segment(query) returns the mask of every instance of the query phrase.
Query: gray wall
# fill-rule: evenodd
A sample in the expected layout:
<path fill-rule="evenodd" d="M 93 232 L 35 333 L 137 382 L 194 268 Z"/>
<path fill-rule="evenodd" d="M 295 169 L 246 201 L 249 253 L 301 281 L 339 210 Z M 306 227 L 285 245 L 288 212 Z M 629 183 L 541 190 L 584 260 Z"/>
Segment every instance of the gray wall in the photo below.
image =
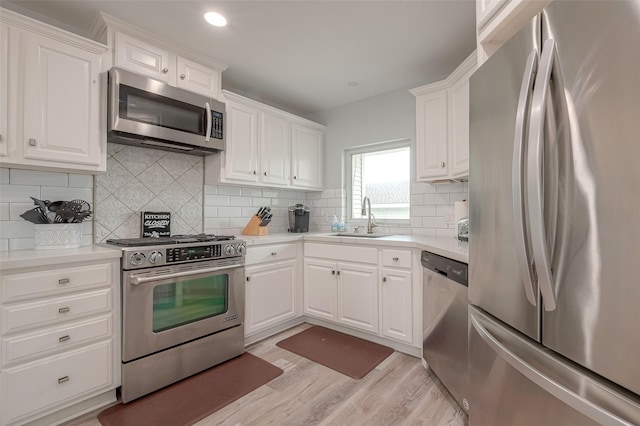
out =
<path fill-rule="evenodd" d="M 324 158 L 324 187 L 328 189 L 342 188 L 344 184 L 343 173 L 343 155 L 345 149 L 374 143 L 410 138 L 415 147 L 415 97 L 405 89 L 401 89 L 354 103 L 313 114 L 307 117 L 314 121 L 328 125 L 325 135 Z"/>

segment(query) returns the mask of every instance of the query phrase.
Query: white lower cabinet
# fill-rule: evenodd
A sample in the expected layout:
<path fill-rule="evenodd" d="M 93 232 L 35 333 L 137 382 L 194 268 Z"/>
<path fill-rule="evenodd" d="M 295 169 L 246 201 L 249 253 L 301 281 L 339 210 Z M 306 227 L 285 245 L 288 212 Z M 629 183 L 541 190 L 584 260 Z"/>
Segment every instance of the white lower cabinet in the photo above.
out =
<path fill-rule="evenodd" d="M 245 310 L 245 337 L 250 337 L 266 330 L 276 330 L 278 326 L 282 325 L 302 315 L 302 279 L 300 271 L 301 253 L 301 243 L 289 243 L 254 246 L 247 247 L 246 264 Z"/>
<path fill-rule="evenodd" d="M 1 311 L 2 321 L 0 329 L 0 424 L 4 426 L 34 422 L 52 424 L 115 400 L 115 388 L 120 385 L 120 338 L 119 334 L 120 314 L 120 290 L 119 259 L 98 261 L 69 263 L 58 265 L 0 271 Z M 88 401 L 95 398 L 101 401 L 97 406 Z"/>
<path fill-rule="evenodd" d="M 412 272 L 409 270 L 403 270 L 384 268 L 382 270 L 382 289 L 381 293 L 382 307 L 382 327 L 381 332 L 384 336 L 412 344 L 413 336 L 413 321 Z"/>
<path fill-rule="evenodd" d="M 297 292 L 296 287 L 296 260 L 246 268 L 246 301 L 245 332 L 248 335 L 300 315 L 296 305 Z"/>
<path fill-rule="evenodd" d="M 377 334 L 379 329 L 378 312 L 378 282 L 377 249 L 336 245 L 327 245 L 308 243 L 305 247 L 305 256 L 312 255 L 323 257 L 334 260 L 315 259 L 309 257 L 305 258 L 305 286 L 304 309 L 305 314 Z M 353 260 L 359 258 L 366 263 L 339 262 L 335 260 L 342 259 Z"/>

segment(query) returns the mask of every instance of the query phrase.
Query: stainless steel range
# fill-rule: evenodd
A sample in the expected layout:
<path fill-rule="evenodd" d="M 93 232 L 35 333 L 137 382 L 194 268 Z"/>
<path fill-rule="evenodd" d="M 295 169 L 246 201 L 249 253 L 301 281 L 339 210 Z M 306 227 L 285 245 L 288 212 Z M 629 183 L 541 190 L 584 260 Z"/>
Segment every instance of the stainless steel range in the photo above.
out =
<path fill-rule="evenodd" d="M 230 236 L 218 236 L 201 234 L 158 238 L 107 240 L 107 244 L 121 246 L 123 251 L 122 264 L 122 399 L 125 403 L 244 353 L 244 319 L 245 243 Z"/>

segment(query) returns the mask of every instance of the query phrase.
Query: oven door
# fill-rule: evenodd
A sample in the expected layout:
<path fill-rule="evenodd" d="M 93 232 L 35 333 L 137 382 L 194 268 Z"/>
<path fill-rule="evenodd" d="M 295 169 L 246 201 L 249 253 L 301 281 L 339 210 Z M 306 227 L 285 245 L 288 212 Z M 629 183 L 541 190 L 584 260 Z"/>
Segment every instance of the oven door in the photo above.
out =
<path fill-rule="evenodd" d="M 158 81 L 116 68 L 112 68 L 109 73 L 109 132 L 123 133 L 135 137 L 169 141 L 189 146 L 195 146 L 212 150 L 224 150 L 223 122 L 224 118 L 224 104 L 216 100 L 165 84 Z"/>
<path fill-rule="evenodd" d="M 123 278 L 123 343 L 122 350 L 123 362 L 128 362 L 171 347 L 232 328 L 243 325 L 245 299 L 244 290 L 245 271 L 244 265 L 222 266 L 211 266 L 215 262 L 199 262 L 192 264 L 154 268 L 143 271 L 133 271 L 125 272 Z"/>

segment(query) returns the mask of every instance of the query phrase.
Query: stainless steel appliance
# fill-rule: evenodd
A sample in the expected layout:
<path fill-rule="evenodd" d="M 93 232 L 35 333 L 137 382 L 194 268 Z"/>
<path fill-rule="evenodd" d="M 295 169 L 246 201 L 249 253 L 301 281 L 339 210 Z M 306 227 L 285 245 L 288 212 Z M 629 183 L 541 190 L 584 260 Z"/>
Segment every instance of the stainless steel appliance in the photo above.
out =
<path fill-rule="evenodd" d="M 422 251 L 421 258 L 421 265 L 425 268 L 423 286 L 423 358 L 447 389 L 460 405 L 467 409 L 468 383 L 467 366 L 468 362 L 467 345 L 468 265 L 461 262 L 443 257 L 427 251 Z"/>
<path fill-rule="evenodd" d="M 555 1 L 503 46 L 470 79 L 470 316 L 470 425 L 608 424 L 640 424 L 640 331 L 640 286 L 637 278 L 640 274 L 640 204 L 636 193 L 640 182 L 640 119 L 640 48 L 640 1 Z"/>
<path fill-rule="evenodd" d="M 289 214 L 289 232 L 296 233 L 303 233 L 309 231 L 310 209 L 302 204 L 297 204 L 294 206 L 290 206 L 288 210 Z"/>
<path fill-rule="evenodd" d="M 206 155 L 218 152 L 225 149 L 225 105 L 217 100 L 171 86 L 162 82 L 117 68 L 113 68 L 108 73 L 109 87 L 108 104 L 108 141 L 119 143 L 142 146 L 196 155 Z"/>
<path fill-rule="evenodd" d="M 228 236 L 202 235 L 191 236 L 107 240 L 107 244 L 121 246 L 123 251 L 122 266 L 122 399 L 125 403 L 234 357 L 244 353 L 244 329 L 245 279 L 244 256 L 246 248 L 244 242 Z"/>

